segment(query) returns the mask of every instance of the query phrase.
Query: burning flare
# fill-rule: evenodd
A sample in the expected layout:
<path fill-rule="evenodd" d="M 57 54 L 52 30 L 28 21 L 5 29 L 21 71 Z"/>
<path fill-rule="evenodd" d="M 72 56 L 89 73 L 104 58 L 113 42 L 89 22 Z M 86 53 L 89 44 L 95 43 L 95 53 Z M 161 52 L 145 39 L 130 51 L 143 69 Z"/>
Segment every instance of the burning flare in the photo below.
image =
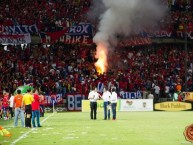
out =
<path fill-rule="evenodd" d="M 95 64 L 96 69 L 99 75 L 102 74 L 107 71 L 108 64 L 107 63 L 107 54 L 108 50 L 107 52 L 107 47 L 104 47 L 106 46 L 102 44 L 98 44 L 96 53 L 95 58 L 96 58 L 98 59 L 96 63 Z"/>

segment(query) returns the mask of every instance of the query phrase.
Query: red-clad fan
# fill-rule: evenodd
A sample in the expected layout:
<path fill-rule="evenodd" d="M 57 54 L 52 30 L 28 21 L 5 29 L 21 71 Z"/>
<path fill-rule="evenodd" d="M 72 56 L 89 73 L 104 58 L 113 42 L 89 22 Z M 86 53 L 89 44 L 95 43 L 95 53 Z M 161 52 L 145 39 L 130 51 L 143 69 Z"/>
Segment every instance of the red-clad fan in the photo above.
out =
<path fill-rule="evenodd" d="M 4 115 L 4 119 L 7 120 L 9 119 L 9 93 L 8 92 L 4 92 L 4 96 L 2 104 L 3 108 Z"/>
<path fill-rule="evenodd" d="M 33 92 L 33 96 L 34 100 L 31 105 L 32 107 L 32 123 L 33 127 L 41 127 L 40 122 L 40 104 L 41 98 L 40 97 L 37 89 L 34 89 Z M 36 118 L 36 122 L 35 120 Z"/>

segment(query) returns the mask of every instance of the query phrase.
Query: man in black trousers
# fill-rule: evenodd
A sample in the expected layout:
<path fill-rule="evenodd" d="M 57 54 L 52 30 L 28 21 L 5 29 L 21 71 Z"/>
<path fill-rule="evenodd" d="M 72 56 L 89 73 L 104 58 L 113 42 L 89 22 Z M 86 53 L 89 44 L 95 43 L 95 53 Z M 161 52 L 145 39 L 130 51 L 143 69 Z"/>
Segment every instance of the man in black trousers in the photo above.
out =
<path fill-rule="evenodd" d="M 89 101 L 90 99 L 90 106 L 91 110 L 90 114 L 90 118 L 96 120 L 97 119 L 96 114 L 97 116 L 97 100 L 99 99 L 100 95 L 97 91 L 97 88 L 93 88 L 95 89 L 91 91 L 90 92 L 88 96 Z M 94 113 L 94 117 L 93 115 Z"/>
<path fill-rule="evenodd" d="M 32 106 L 31 105 L 34 100 L 30 87 L 27 91 L 27 92 L 23 97 L 22 103 L 22 107 L 25 107 L 25 127 L 27 128 L 31 128 L 31 120 L 32 110 Z"/>

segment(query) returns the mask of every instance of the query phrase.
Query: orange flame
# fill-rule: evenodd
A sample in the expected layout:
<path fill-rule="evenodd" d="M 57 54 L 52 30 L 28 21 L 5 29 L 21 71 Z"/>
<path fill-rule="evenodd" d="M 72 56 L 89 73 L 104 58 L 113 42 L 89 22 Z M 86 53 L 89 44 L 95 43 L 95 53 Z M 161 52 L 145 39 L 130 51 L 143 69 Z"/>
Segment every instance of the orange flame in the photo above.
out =
<path fill-rule="evenodd" d="M 96 56 L 94 56 L 98 59 L 96 63 L 95 64 L 96 69 L 99 75 L 102 74 L 107 71 L 107 65 L 108 67 L 107 60 L 107 49 L 103 44 L 99 44 L 97 47 L 97 49 Z"/>

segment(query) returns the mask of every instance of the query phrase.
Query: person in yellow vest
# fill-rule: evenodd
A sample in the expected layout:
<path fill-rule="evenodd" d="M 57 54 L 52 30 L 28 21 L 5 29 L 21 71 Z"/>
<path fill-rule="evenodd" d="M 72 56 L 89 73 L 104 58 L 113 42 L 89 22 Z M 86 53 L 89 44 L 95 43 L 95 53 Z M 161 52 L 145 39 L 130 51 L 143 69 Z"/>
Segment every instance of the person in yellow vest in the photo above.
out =
<path fill-rule="evenodd" d="M 32 89 L 28 89 L 27 92 L 23 97 L 22 106 L 24 107 L 25 105 L 25 127 L 27 128 L 31 128 L 31 122 L 32 110 L 32 106 L 31 105 L 34 100 L 33 97 L 31 90 Z"/>

